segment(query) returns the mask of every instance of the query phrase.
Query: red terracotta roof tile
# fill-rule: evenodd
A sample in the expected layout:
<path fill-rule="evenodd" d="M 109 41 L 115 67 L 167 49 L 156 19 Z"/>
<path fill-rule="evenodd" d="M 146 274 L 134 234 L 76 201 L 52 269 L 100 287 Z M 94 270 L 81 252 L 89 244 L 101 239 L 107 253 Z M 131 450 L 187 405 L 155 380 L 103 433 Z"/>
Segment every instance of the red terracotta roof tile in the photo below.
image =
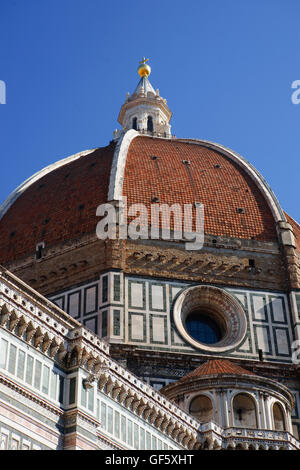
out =
<path fill-rule="evenodd" d="M 274 219 L 270 209 L 261 191 L 247 173 L 243 169 L 221 153 L 201 145 L 173 140 L 171 141 L 146 137 L 137 137 L 132 141 L 128 151 L 124 179 L 123 194 L 127 197 L 128 205 L 139 203 L 145 204 L 150 212 L 151 197 L 158 197 L 161 204 L 192 204 L 196 201 L 204 204 L 205 233 L 209 234 L 249 239 L 253 238 L 258 240 L 273 241 L 277 239 Z M 236 208 L 244 208 L 243 213 L 238 213 Z M 156 160 L 150 157 L 157 156 Z M 189 165 L 182 162 L 188 161 Z"/>
<path fill-rule="evenodd" d="M 96 216 L 96 209 L 100 203 L 107 202 L 107 197 L 111 166 L 115 144 L 98 149 L 52 171 L 31 185 L 13 204 L 0 221 L 0 264 L 34 254 L 37 243 L 44 241 L 47 247 L 70 240 L 80 238 L 82 234 L 95 232 L 96 225 L 99 220 Z"/>
<path fill-rule="evenodd" d="M 217 360 L 210 360 L 206 362 L 202 365 L 193 371 L 182 378 L 181 380 L 211 375 L 255 375 L 255 374 L 235 364 L 228 360 L 224 359 L 219 359 Z"/>

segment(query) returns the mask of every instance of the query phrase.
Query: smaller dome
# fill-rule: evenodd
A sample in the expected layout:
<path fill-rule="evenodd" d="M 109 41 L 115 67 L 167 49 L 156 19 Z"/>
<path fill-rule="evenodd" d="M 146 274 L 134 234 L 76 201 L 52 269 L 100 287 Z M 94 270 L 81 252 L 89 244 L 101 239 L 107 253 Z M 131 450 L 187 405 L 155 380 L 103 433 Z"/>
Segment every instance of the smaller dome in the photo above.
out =
<path fill-rule="evenodd" d="M 214 375 L 256 375 L 250 371 L 243 368 L 235 364 L 228 360 L 222 359 L 217 360 L 209 360 L 193 371 L 182 378 L 181 377 L 180 381 L 188 380 L 187 379 L 205 376 Z"/>

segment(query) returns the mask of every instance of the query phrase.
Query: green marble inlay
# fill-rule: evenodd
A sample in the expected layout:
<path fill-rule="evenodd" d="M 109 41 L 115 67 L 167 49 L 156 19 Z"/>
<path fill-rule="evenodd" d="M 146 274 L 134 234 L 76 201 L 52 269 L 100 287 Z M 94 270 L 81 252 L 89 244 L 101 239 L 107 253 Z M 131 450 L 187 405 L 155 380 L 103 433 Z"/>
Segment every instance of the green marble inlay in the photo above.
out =
<path fill-rule="evenodd" d="M 106 337 L 108 333 L 108 313 L 107 311 L 103 311 L 102 314 L 102 337 Z"/>
<path fill-rule="evenodd" d="M 114 283 L 114 301 L 120 301 L 120 276 L 119 274 L 115 274 L 113 275 Z"/>
<path fill-rule="evenodd" d="M 146 314 L 142 312 L 128 312 L 128 323 L 129 341 L 143 343 L 147 342 L 146 341 Z M 139 338 L 141 332 L 140 330 L 136 331 L 133 330 L 133 324 L 134 316 L 143 318 L 142 319 L 142 338 Z"/>
<path fill-rule="evenodd" d="M 129 308 L 143 310 L 147 309 L 146 308 L 146 284 L 144 281 L 134 280 L 128 280 L 128 302 Z M 136 305 L 136 303 L 134 303 L 134 299 L 132 297 L 132 290 L 134 289 L 134 285 L 140 285 L 142 290 L 142 305 Z"/>
<path fill-rule="evenodd" d="M 298 316 L 300 319 L 300 294 L 295 294 L 296 305 L 297 305 Z"/>
<path fill-rule="evenodd" d="M 69 404 L 71 404 L 75 403 L 76 385 L 76 377 L 74 377 L 70 379 L 70 385 L 69 400 Z"/>
<path fill-rule="evenodd" d="M 113 335 L 118 336 L 120 336 L 120 310 L 113 310 Z"/>
<path fill-rule="evenodd" d="M 108 301 L 108 275 L 104 275 L 102 279 L 102 302 L 104 303 Z"/>
<path fill-rule="evenodd" d="M 150 342 L 154 344 L 166 344 L 168 343 L 167 324 L 167 316 L 165 315 L 154 314 L 150 314 Z M 164 340 L 154 340 L 154 331 L 155 319 L 163 319 L 163 332 Z"/>
<path fill-rule="evenodd" d="M 149 302 L 150 310 L 155 311 L 165 312 L 166 310 L 166 288 L 165 284 L 160 283 L 156 282 L 150 282 L 149 285 Z M 161 288 L 160 292 L 161 292 L 162 307 L 160 308 L 154 306 L 153 291 L 156 287 Z"/>

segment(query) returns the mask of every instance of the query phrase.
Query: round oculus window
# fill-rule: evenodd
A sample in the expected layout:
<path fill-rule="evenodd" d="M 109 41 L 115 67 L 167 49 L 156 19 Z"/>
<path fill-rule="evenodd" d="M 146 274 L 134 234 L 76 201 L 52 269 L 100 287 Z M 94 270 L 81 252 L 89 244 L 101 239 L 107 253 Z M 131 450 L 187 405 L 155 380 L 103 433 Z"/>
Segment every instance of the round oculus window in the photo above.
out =
<path fill-rule="evenodd" d="M 196 286 L 185 289 L 176 299 L 173 308 L 173 314 L 174 322 L 179 333 L 187 343 L 198 349 L 211 352 L 221 352 L 231 350 L 238 346 L 242 341 L 246 334 L 247 322 L 245 313 L 239 301 L 226 291 L 222 289 L 211 286 Z"/>

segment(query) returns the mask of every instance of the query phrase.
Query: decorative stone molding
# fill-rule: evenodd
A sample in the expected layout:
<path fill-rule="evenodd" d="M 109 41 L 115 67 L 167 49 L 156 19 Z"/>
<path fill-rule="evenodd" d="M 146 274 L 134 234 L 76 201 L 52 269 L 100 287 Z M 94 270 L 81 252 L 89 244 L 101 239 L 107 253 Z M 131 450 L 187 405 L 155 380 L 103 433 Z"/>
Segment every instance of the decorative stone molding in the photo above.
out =
<path fill-rule="evenodd" d="M 149 418 L 149 423 L 159 430 L 163 429 L 181 446 L 187 448 L 191 441 L 197 442 L 199 422 L 185 413 L 168 400 L 125 369 L 118 363 L 109 357 L 109 345 L 83 327 L 46 299 L 27 288 L 27 292 L 31 293 L 30 300 L 10 275 L 6 271 L 6 279 L 0 278 L 0 319 L 1 327 L 8 329 L 11 333 L 21 337 L 40 352 L 46 354 L 60 364 L 66 371 L 70 368 L 80 367 L 88 373 L 84 383 L 88 389 L 96 381 L 100 390 L 116 400 L 130 411 L 145 419 Z M 30 393 L 31 398 L 35 394 Z M 71 437 L 69 442 L 71 446 Z"/>
<path fill-rule="evenodd" d="M 151 245 L 139 241 L 133 242 L 127 240 L 123 270 L 131 274 L 149 276 L 162 276 L 170 279 L 196 281 L 216 284 L 229 285 L 235 284 L 251 287 L 283 288 L 287 287 L 285 270 L 279 252 L 278 245 L 272 244 L 272 250 L 269 246 L 260 247 L 256 254 L 255 248 L 247 245 L 240 248 L 243 254 L 239 253 L 232 254 L 230 245 L 218 250 L 212 243 L 214 250 L 209 249 L 210 244 L 206 242 L 201 252 L 195 252 L 192 257 L 183 248 L 183 242 L 168 242 L 160 240 L 157 244 L 154 240 Z M 249 258 L 254 259 L 255 267 L 249 266 Z M 260 253 L 267 255 L 262 259 Z M 206 240 L 212 240 L 210 235 Z M 161 252 L 163 246 L 164 252 Z"/>
<path fill-rule="evenodd" d="M 64 411 L 46 400 L 42 398 L 35 393 L 26 389 L 26 388 L 20 385 L 13 380 L 7 377 L 0 373 L 0 384 L 3 384 L 16 392 L 22 396 L 37 404 L 43 408 L 60 417 L 63 417 Z"/>

